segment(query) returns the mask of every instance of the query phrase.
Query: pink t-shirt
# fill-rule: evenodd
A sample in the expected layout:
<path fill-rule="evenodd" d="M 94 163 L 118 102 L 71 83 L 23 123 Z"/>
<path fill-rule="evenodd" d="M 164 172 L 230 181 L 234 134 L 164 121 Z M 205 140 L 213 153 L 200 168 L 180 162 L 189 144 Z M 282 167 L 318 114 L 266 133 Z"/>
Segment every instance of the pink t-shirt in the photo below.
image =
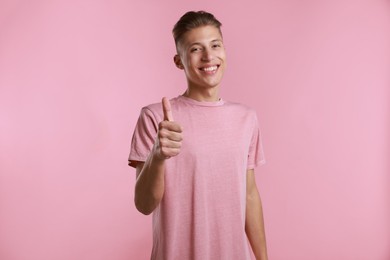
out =
<path fill-rule="evenodd" d="M 230 259 L 239 260 L 250 259 L 249 245 L 245 231 L 246 181 L 246 172 L 265 162 L 256 112 L 247 106 L 222 100 L 214 102 L 200 102 L 183 96 L 179 96 L 170 100 L 174 120 L 183 127 L 183 140 L 180 154 L 167 160 L 165 172 L 165 187 L 163 199 L 153 213 L 153 246 L 151 259 L 178 259 L 183 260 L 192 259 L 203 260 Z M 157 133 L 159 122 L 163 120 L 163 114 L 161 102 L 144 107 L 141 111 L 133 136 L 129 158 L 129 165 L 134 167 L 137 161 L 145 161 L 153 146 Z"/>

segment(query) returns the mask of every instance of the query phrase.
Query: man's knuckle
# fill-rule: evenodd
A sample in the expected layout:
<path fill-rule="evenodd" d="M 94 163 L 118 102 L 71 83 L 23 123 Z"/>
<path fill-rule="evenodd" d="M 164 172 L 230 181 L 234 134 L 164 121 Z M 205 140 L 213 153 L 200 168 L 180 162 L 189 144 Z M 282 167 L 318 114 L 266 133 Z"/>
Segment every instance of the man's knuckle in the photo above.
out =
<path fill-rule="evenodd" d="M 161 129 L 159 132 L 159 136 L 162 137 L 166 137 L 167 135 L 167 130 L 165 129 Z"/>
<path fill-rule="evenodd" d="M 161 153 L 165 156 L 169 155 L 168 154 L 167 148 L 165 147 L 161 147 Z"/>
<path fill-rule="evenodd" d="M 167 140 L 163 138 L 163 139 L 160 140 L 160 143 L 162 147 L 167 147 Z"/>
<path fill-rule="evenodd" d="M 159 129 L 161 130 L 162 129 L 166 129 L 167 128 L 169 124 L 168 123 L 170 122 L 165 121 L 161 121 L 159 124 Z"/>

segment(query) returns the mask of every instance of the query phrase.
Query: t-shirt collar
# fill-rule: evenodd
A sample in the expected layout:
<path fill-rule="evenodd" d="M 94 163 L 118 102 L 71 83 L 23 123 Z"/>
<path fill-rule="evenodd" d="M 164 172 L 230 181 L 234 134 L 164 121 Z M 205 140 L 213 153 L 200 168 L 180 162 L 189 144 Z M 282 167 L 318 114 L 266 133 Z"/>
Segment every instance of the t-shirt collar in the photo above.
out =
<path fill-rule="evenodd" d="M 178 99 L 181 100 L 186 103 L 199 106 L 221 106 L 224 104 L 224 100 L 221 98 L 217 101 L 198 101 L 194 99 L 188 97 L 182 96 L 184 95 L 180 95 L 179 94 Z"/>

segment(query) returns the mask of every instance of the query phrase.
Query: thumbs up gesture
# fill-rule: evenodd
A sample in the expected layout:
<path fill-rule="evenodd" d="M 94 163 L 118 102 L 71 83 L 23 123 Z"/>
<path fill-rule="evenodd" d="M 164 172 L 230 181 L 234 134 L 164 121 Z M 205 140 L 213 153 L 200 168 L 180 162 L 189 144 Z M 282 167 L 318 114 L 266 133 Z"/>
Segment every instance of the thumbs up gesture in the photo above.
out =
<path fill-rule="evenodd" d="M 182 138 L 182 128 L 179 124 L 174 121 L 171 109 L 170 101 L 165 97 L 162 100 L 162 106 L 164 118 L 159 124 L 159 128 L 157 137 L 155 145 L 155 152 L 158 158 L 163 159 L 168 159 L 179 154 L 181 146 Z"/>

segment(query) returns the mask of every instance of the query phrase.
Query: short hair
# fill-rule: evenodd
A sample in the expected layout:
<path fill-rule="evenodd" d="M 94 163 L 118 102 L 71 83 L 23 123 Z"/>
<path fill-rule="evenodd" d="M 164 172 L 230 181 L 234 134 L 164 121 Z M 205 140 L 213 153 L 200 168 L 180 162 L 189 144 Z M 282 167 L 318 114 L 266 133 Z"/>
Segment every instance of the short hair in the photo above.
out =
<path fill-rule="evenodd" d="M 215 18 L 214 15 L 205 11 L 189 11 L 183 15 L 175 25 L 172 31 L 175 42 L 176 48 L 183 37 L 185 33 L 193 29 L 203 26 L 211 25 L 216 27 L 219 31 L 222 37 L 222 33 L 220 28 L 223 24 Z"/>

